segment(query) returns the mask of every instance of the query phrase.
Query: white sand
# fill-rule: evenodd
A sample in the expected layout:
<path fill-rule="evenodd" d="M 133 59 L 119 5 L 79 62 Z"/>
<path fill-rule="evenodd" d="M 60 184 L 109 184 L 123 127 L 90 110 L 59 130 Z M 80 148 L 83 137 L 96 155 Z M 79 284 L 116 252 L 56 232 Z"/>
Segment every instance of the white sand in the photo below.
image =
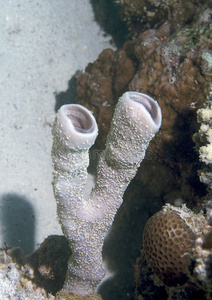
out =
<path fill-rule="evenodd" d="M 62 233 L 56 217 L 56 207 L 51 184 L 52 179 L 51 148 L 52 141 L 51 132 L 51 125 L 54 119 L 55 92 L 66 91 L 68 87 L 68 82 L 77 70 L 83 70 L 89 62 L 94 61 L 102 50 L 111 46 L 109 42 L 110 37 L 103 37 L 102 32 L 95 22 L 90 0 L 17 0 L 5 1 L 1 0 L 0 19 L 0 118 L 1 125 L 0 138 L 0 160 L 1 164 L 0 175 L 0 248 L 5 241 L 13 246 L 20 246 L 27 252 L 31 251 L 49 235 Z"/>

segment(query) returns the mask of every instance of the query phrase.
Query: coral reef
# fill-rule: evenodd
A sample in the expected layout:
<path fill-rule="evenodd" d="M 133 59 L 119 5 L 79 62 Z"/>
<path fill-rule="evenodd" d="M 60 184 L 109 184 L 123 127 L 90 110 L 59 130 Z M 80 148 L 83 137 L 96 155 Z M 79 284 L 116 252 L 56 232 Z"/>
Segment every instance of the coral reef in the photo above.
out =
<path fill-rule="evenodd" d="M 118 0 L 116 4 L 121 7 L 122 14 L 134 39 L 125 43 L 122 48 L 116 51 L 105 49 L 94 63 L 90 63 L 84 72 L 77 79 L 77 102 L 91 110 L 99 123 L 99 135 L 97 139 L 97 148 L 102 150 L 106 142 L 106 148 L 101 155 L 97 171 L 97 183 L 88 200 L 84 199 L 83 194 L 87 177 L 87 169 L 89 161 L 88 151 L 95 141 L 98 131 L 95 119 L 87 109 L 79 105 L 63 106 L 58 113 L 52 131 L 54 138 L 52 153 L 54 168 L 54 191 L 57 202 L 58 214 L 66 237 L 50 237 L 31 255 L 25 258 L 21 249 L 6 246 L 1 250 L 0 273 L 0 299 L 44 299 L 102 300 L 101 296 L 94 293 L 97 285 L 106 273 L 102 264 L 102 248 L 104 239 L 112 223 L 117 210 L 121 204 L 123 195 L 130 181 L 135 175 L 142 159 L 142 166 L 136 177 L 151 195 L 172 203 L 178 198 L 196 210 L 200 207 L 205 210 L 205 217 L 202 212 L 195 214 L 184 206 L 180 208 L 167 205 L 147 222 L 144 232 L 143 241 L 144 247 L 135 267 L 136 289 L 136 299 L 158 299 L 158 295 L 163 299 L 189 300 L 196 298 L 206 300 L 212 299 L 212 232 L 212 212 L 211 191 L 212 180 L 211 109 L 212 43 L 210 2 L 206 0 L 196 1 Z M 161 112 L 157 103 L 147 94 L 157 99 L 163 113 L 163 124 L 160 132 L 152 141 L 146 152 L 150 141 L 161 125 Z M 202 198 L 206 193 L 204 183 L 208 186 L 208 195 Z M 117 99 L 123 94 L 117 105 Z M 135 92 L 126 93 L 127 89 Z M 193 141 L 196 143 L 195 152 Z"/>
<path fill-rule="evenodd" d="M 1 250 L 5 252 L 4 259 L 0 265 L 0 299 L 27 299 L 38 300 L 55 299 L 54 295 L 63 285 L 67 268 L 68 259 L 71 253 L 67 240 L 62 236 L 49 236 L 40 246 L 37 250 L 28 257 L 24 257 L 23 252 L 20 248 L 14 248 L 8 246 Z"/>
<path fill-rule="evenodd" d="M 141 294 L 144 300 L 151 292 L 155 295 L 159 292 L 164 295 L 162 299 L 193 299 L 194 295 L 198 296 L 202 299 L 210 299 L 212 291 L 211 281 L 211 264 L 212 260 L 211 245 L 211 241 L 212 228 L 208 223 L 208 218 L 204 216 L 202 212 L 195 214 L 184 205 L 181 209 L 167 204 L 163 209 L 154 215 L 147 221 L 143 234 L 143 249 L 141 257 L 137 260 L 137 264 L 135 268 L 135 276 L 137 284 L 136 294 L 138 299 Z M 152 298 L 157 300 L 156 296 Z"/>
<path fill-rule="evenodd" d="M 198 132 L 193 135 L 193 140 L 196 144 L 196 150 L 199 154 L 199 160 L 203 163 L 200 170 L 198 170 L 200 181 L 207 185 L 208 193 L 207 198 L 210 199 L 212 195 L 212 127 L 211 129 L 212 123 L 212 107 L 211 102 L 212 96 L 212 92 L 211 92 L 205 104 L 205 107 L 198 110 L 197 113 L 197 120 L 199 124 L 200 122 L 200 128 Z M 211 88 L 212 90 L 212 85 Z"/>
<path fill-rule="evenodd" d="M 72 293 L 86 296 L 94 293 L 97 286 L 106 273 L 102 264 L 102 250 L 104 239 L 114 219 L 115 214 L 122 203 L 122 197 L 128 185 L 135 175 L 139 166 L 145 155 L 149 143 L 161 126 L 162 117 L 160 108 L 155 100 L 144 94 L 136 92 L 125 92 L 117 103 L 107 140 L 106 147 L 99 159 L 98 163 L 96 184 L 90 195 L 89 199 L 84 199 L 84 192 L 87 178 L 88 156 L 88 151 L 94 142 L 97 134 L 97 126 L 94 118 L 88 110 L 80 105 L 68 105 L 62 106 L 57 115 L 52 130 L 53 139 L 52 158 L 54 165 L 54 176 L 53 185 L 57 206 L 58 215 L 63 231 L 69 242 L 73 253 L 69 261 L 68 270 L 62 293 Z"/>
<path fill-rule="evenodd" d="M 155 273 L 167 286 L 175 286 L 179 283 L 181 285 L 187 281 L 187 269 L 189 265 L 190 257 L 185 253 L 189 253 L 191 251 L 191 247 L 193 240 L 193 235 L 191 230 L 179 216 L 176 212 L 158 212 L 149 219 L 145 227 L 143 235 L 143 245 L 146 256 L 152 267 Z"/>
<path fill-rule="evenodd" d="M 23 252 L 16 248 L 8 247 L 5 248 L 5 261 L 0 263 L 0 299 L 10 299 L 15 300 L 19 299 L 34 300 L 45 300 L 49 299 L 54 300 L 67 300 L 65 299 L 74 300 L 102 300 L 101 296 L 97 294 L 86 297 L 72 294 L 64 294 L 60 293 L 55 297 L 56 292 L 60 290 L 64 282 L 67 269 L 68 260 L 71 252 L 68 242 L 64 236 L 49 236 L 40 246 L 37 250 L 27 257 L 23 257 Z"/>
<path fill-rule="evenodd" d="M 51 295 L 47 295 L 46 291 L 43 288 L 37 287 L 35 283 L 25 277 L 23 272 L 20 269 L 15 263 L 11 263 L 9 264 L 0 264 L 0 299 L 12 299 L 17 300 L 15 299 L 35 300 L 39 300 L 56 299 Z"/>
<path fill-rule="evenodd" d="M 144 31 L 149 28 L 157 28 L 167 20 L 172 23 L 173 30 L 180 26 L 190 23 L 194 15 L 198 13 L 200 5 L 201 4 L 209 3 L 209 1 L 203 0 L 198 2 L 193 0 L 186 1 L 170 0 L 134 0 L 130 1 L 126 0 L 116 0 L 116 2 L 120 7 L 123 20 L 125 20 L 132 35 L 137 35 L 138 32 Z"/>
<path fill-rule="evenodd" d="M 162 210 L 151 217 L 146 223 L 143 234 L 143 245 L 146 258 L 149 262 L 155 273 L 163 282 L 166 286 L 175 286 L 184 284 L 188 279 L 188 269 L 191 262 L 191 252 L 194 240 L 196 235 L 200 235 L 206 225 L 205 218 L 201 215 L 196 215 L 186 208 L 184 205 L 182 209 L 167 205 Z"/>
<path fill-rule="evenodd" d="M 191 19 L 189 25 L 180 27 L 173 31 L 171 22 L 167 22 L 156 29 L 150 29 L 140 34 L 137 39 L 126 42 L 121 49 L 114 51 L 108 48 L 102 52 L 94 63 L 88 65 L 85 71 L 77 78 L 77 102 L 85 106 L 93 112 L 99 125 L 100 134 L 97 140 L 98 149 L 103 150 L 117 97 L 128 89 L 146 93 L 157 99 L 163 114 L 163 121 L 160 133 L 151 143 L 141 168 L 136 177 L 142 183 L 152 196 L 165 197 L 164 200 L 173 203 L 176 198 L 181 198 L 190 207 L 194 207 L 202 196 L 206 194 L 205 185 L 199 182 L 197 171 L 201 166 L 193 146 L 192 136 L 198 129 L 196 118 L 196 111 L 202 107 L 208 95 L 211 81 L 211 67 L 208 58 L 212 48 L 211 21 L 211 10 L 202 5 L 197 11 L 195 18 Z"/>

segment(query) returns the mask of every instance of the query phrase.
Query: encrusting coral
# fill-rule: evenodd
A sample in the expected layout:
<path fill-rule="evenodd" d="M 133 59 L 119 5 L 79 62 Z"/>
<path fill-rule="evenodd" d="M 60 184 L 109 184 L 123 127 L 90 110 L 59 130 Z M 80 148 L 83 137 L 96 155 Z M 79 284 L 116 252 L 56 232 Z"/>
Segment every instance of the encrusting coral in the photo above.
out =
<path fill-rule="evenodd" d="M 208 191 L 208 193 L 207 198 L 210 199 L 212 195 L 212 106 L 211 102 L 212 94 L 212 90 L 207 100 L 205 104 L 205 107 L 198 110 L 197 113 L 197 120 L 199 124 L 200 122 L 200 128 L 198 132 L 193 135 L 193 140 L 196 144 L 196 150 L 199 154 L 199 158 L 202 163 L 203 163 L 200 170 L 198 170 L 200 181 L 207 185 Z M 212 59 L 212 54 L 211 56 L 211 61 Z M 212 85 L 211 88 L 212 89 Z"/>
<path fill-rule="evenodd" d="M 20 248 L 13 248 L 6 245 L 5 249 L 1 249 L 1 253 L 4 251 L 3 259 L 0 263 L 0 299 L 23 300 L 77 300 L 102 300 L 101 296 L 97 294 L 87 296 L 87 297 L 71 294 L 64 294 L 60 293 L 55 297 L 56 292 L 61 289 L 65 279 L 67 268 L 68 259 L 71 253 L 71 251 L 67 239 L 63 236 L 49 236 L 40 246 L 37 250 L 25 258 Z"/>
<path fill-rule="evenodd" d="M 30 300 L 53 300 L 56 298 L 55 297 L 51 295 L 47 295 L 46 291 L 41 287 L 39 287 L 31 280 L 24 276 L 24 272 L 22 272 L 18 266 L 14 263 L 9 263 L 11 264 L 0 264 L 0 299 L 11 299 L 15 300 L 19 299 Z"/>
<path fill-rule="evenodd" d="M 58 111 L 52 130 L 53 137 L 52 158 L 54 165 L 54 178 L 53 185 L 55 197 L 57 201 L 57 211 L 63 231 L 69 242 L 73 254 L 70 259 L 65 283 L 62 292 L 78 294 L 84 296 L 94 293 L 97 286 L 106 273 L 102 264 L 102 250 L 104 239 L 113 221 L 115 215 L 122 202 L 123 195 L 128 185 L 135 175 L 140 164 L 144 157 L 149 143 L 161 126 L 162 117 L 160 108 L 155 100 L 145 94 L 134 92 L 126 92 L 120 98 L 115 110 L 105 149 L 99 159 L 96 184 L 88 200 L 83 197 L 87 177 L 88 157 L 88 150 L 94 142 L 97 134 L 97 126 L 94 118 L 91 113 L 80 105 L 65 105 Z"/>
<path fill-rule="evenodd" d="M 77 79 L 77 103 L 81 104 L 93 111 L 99 125 L 100 133 L 96 143 L 99 149 L 103 149 L 115 105 L 118 97 L 127 90 L 132 90 L 147 93 L 157 100 L 163 112 L 163 122 L 160 132 L 150 145 L 148 152 L 136 177 L 153 197 L 164 197 L 173 203 L 176 198 L 181 198 L 192 208 L 206 192 L 204 184 L 200 183 L 196 172 L 201 166 L 191 137 L 198 129 L 196 118 L 196 111 L 202 107 L 208 94 L 211 80 L 211 71 L 207 53 L 211 53 L 212 46 L 211 25 L 211 10 L 206 6 L 199 5 L 188 24 L 180 26 L 173 30 L 172 22 L 168 21 L 156 29 L 150 29 L 139 34 L 137 38 L 127 42 L 118 50 L 105 49 L 94 63 L 90 63 L 85 70 Z"/>

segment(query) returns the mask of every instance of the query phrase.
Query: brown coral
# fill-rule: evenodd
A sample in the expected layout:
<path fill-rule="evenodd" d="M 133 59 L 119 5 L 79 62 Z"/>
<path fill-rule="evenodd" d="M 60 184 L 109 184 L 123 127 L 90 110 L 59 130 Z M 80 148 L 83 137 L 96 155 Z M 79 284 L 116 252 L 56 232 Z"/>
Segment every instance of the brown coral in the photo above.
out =
<path fill-rule="evenodd" d="M 212 242 L 211 238 L 212 234 L 212 228 L 210 225 L 211 201 L 206 206 L 207 212 L 206 216 L 201 212 L 197 214 L 193 212 L 184 205 L 180 208 L 167 204 L 162 209 L 148 220 L 143 231 L 143 249 L 141 255 L 137 260 L 135 268 L 136 290 L 136 299 L 140 299 L 141 294 L 144 299 L 150 294 L 161 293 L 163 299 L 211 299 L 212 287 L 211 272 L 212 258 L 212 254 L 211 250 Z"/>
<path fill-rule="evenodd" d="M 172 32 L 172 25 L 167 22 L 158 29 L 152 29 L 140 34 L 138 38 L 127 42 L 120 50 L 114 51 L 110 49 L 104 50 L 93 64 L 89 64 L 84 73 L 77 80 L 77 102 L 84 105 L 93 111 L 98 123 L 100 133 L 97 142 L 99 149 L 103 149 L 111 121 L 113 110 L 119 96 L 126 90 L 134 90 L 148 94 L 158 101 L 162 109 L 163 123 L 160 131 L 151 143 L 148 152 L 137 177 L 153 195 L 158 196 L 166 195 L 166 200 L 171 202 L 180 197 L 192 206 L 196 204 L 197 199 L 206 193 L 204 185 L 200 183 L 197 174 L 199 167 L 198 157 L 193 148 L 192 136 L 198 127 L 196 120 L 196 110 L 202 106 L 207 96 L 212 74 L 208 70 L 208 65 L 204 58 L 204 53 L 209 52 L 212 47 L 212 39 L 210 25 L 211 11 L 206 9 L 198 15 L 192 24 Z"/>
<path fill-rule="evenodd" d="M 92 110 L 94 113 L 101 132 L 98 137 L 97 143 L 100 145 L 104 145 L 109 128 L 108 124 L 110 124 L 114 108 L 118 97 L 125 92 L 129 83 L 132 79 L 135 73 L 135 67 L 134 63 L 130 57 L 130 50 L 131 43 L 126 43 L 124 49 L 117 52 L 115 52 L 111 49 L 105 49 L 99 56 L 95 63 L 87 65 L 85 72 L 77 79 L 77 102 Z"/>
<path fill-rule="evenodd" d="M 160 211 L 151 217 L 146 224 L 143 234 L 143 245 L 146 257 L 157 276 L 162 280 L 165 285 L 170 286 L 183 285 L 187 280 L 188 269 L 191 258 L 190 254 L 195 236 L 189 227 L 176 211 Z"/>

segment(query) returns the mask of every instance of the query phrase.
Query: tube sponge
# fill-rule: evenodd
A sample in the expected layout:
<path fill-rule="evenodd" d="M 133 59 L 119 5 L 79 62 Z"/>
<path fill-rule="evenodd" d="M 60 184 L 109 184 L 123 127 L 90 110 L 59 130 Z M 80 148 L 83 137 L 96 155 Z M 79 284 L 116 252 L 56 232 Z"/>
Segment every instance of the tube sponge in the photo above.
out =
<path fill-rule="evenodd" d="M 57 204 L 57 211 L 63 231 L 69 241 L 73 254 L 69 261 L 68 271 L 63 291 L 65 291 L 85 296 L 93 293 L 104 276 L 105 272 L 102 263 L 102 248 L 105 237 L 112 223 L 117 210 L 122 203 L 122 197 L 128 185 L 135 175 L 144 156 L 149 143 L 161 126 L 161 110 L 156 101 L 144 94 L 135 92 L 126 92 L 119 100 L 114 113 L 110 131 L 107 138 L 106 147 L 99 159 L 96 184 L 88 200 L 83 197 L 87 177 L 88 155 L 88 150 L 94 142 L 97 134 L 97 125 L 91 113 L 80 105 L 69 105 L 61 108 L 58 113 L 52 130 L 53 138 L 52 157 L 54 168 L 53 188 Z"/>
<path fill-rule="evenodd" d="M 155 134 L 160 128 L 162 119 L 161 110 L 157 102 L 147 95 L 135 92 L 126 92 L 119 100 L 116 106 L 110 130 L 107 139 L 105 153 L 106 151 L 107 160 L 109 159 L 117 166 L 119 163 L 119 167 L 128 167 L 134 165 L 134 164 L 138 166 L 144 157 L 149 143 Z"/>

